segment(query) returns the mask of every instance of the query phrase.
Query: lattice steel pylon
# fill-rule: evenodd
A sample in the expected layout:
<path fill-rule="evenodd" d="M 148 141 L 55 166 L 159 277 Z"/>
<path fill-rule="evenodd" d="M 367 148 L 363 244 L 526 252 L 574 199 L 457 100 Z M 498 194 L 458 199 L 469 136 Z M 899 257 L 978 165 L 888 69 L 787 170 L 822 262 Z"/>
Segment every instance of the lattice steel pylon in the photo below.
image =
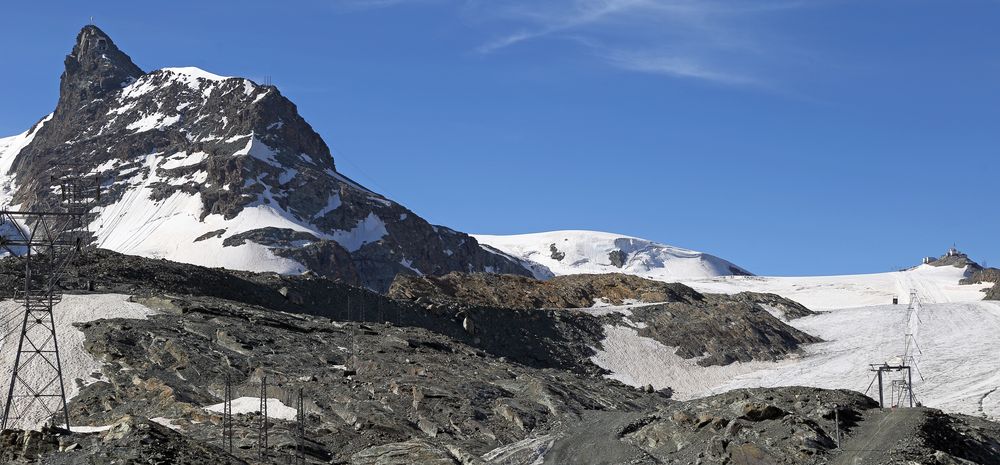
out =
<path fill-rule="evenodd" d="M 304 390 L 300 386 L 296 403 L 296 409 L 297 421 L 296 430 L 297 438 L 295 460 L 295 464 L 304 465 L 306 464 L 305 425 L 306 419 L 304 408 L 304 399 L 303 394 Z"/>
<path fill-rule="evenodd" d="M 86 230 L 86 216 L 95 201 L 100 199 L 100 185 L 73 178 L 61 182 L 54 192 L 62 202 L 52 209 L 24 210 L 0 209 L 0 247 L 7 253 L 20 259 L 23 265 L 24 287 L 15 291 L 15 298 L 24 306 L 19 316 L 20 324 L 3 333 L 4 340 L 16 333 L 18 337 L 17 350 L 13 363 L 9 366 L 10 376 L 0 429 L 18 428 L 32 429 L 47 421 L 56 422 L 60 413 L 67 429 L 70 425 L 53 307 L 63 299 L 59 282 L 66 266 L 89 240 L 89 234 Z M 13 317 L 7 317 L 5 323 L 16 321 Z"/>
<path fill-rule="evenodd" d="M 227 451 L 231 455 L 233 452 L 233 421 L 232 406 L 233 394 L 231 381 L 228 375 L 225 382 L 223 424 L 223 449 Z"/>
<path fill-rule="evenodd" d="M 261 419 L 258 432 L 258 448 L 259 458 L 263 461 L 268 458 L 268 434 L 269 424 L 267 398 L 267 377 L 263 376 L 261 380 L 260 411 Z"/>

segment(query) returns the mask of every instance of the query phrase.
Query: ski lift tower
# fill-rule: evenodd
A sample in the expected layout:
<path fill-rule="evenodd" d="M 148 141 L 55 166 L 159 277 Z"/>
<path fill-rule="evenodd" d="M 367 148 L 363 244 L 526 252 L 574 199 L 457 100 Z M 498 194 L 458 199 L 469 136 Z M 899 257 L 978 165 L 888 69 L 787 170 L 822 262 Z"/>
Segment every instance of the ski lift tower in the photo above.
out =
<path fill-rule="evenodd" d="M 11 376 L 7 389 L 0 429 L 16 428 L 33 429 L 40 423 L 56 420 L 60 413 L 66 427 L 70 426 L 57 334 L 57 329 L 53 309 L 62 299 L 60 280 L 66 266 L 90 239 L 90 234 L 86 229 L 86 216 L 95 201 L 100 199 L 100 183 L 95 181 L 89 182 L 77 177 L 53 180 L 58 185 L 51 191 L 60 201 L 51 208 L 44 208 L 44 203 L 27 210 L 0 209 L 0 249 L 10 255 L 18 258 L 23 268 L 23 286 L 14 292 L 16 299 L 24 305 L 19 315 L 12 315 L 10 319 L 19 323 L 15 328 L 4 332 L 3 338 L 18 335 L 17 352 L 11 366 Z"/>
<path fill-rule="evenodd" d="M 871 371 L 876 372 L 876 377 L 878 382 L 879 400 L 880 408 L 885 408 L 884 389 L 884 379 L 887 374 L 905 372 L 905 379 L 892 380 L 890 387 L 890 407 L 900 407 L 904 398 L 908 400 L 909 407 L 914 407 L 914 399 L 912 387 L 912 375 L 911 366 L 902 364 L 895 365 L 884 364 L 870 364 Z"/>

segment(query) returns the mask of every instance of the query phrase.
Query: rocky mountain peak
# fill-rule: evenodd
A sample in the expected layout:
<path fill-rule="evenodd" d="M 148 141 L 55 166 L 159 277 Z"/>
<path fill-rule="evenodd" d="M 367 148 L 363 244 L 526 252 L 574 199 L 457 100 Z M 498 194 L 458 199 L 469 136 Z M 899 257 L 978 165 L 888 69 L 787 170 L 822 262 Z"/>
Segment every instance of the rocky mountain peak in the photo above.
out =
<path fill-rule="evenodd" d="M 76 111 L 80 104 L 84 104 L 92 99 L 101 98 L 109 92 L 119 90 L 144 74 L 140 68 L 134 64 L 130 57 L 121 51 L 107 34 L 95 25 L 87 25 L 79 32 L 73 51 L 65 58 L 65 70 L 61 78 L 60 98 L 58 108 L 63 111 Z"/>
<path fill-rule="evenodd" d="M 195 67 L 170 67 L 144 73 L 98 27 L 86 26 L 66 60 L 58 106 L 53 116 L 44 118 L 14 150 L 0 150 L 0 166 L 12 167 L 0 177 L 0 188 L 5 188 L 14 204 L 31 208 L 54 200 L 55 180 L 64 175 L 91 177 L 102 184 L 102 197 L 87 220 L 96 246 L 124 253 L 232 269 L 298 274 L 307 271 L 385 291 L 397 274 L 443 274 L 453 271 L 530 274 L 509 257 L 484 250 L 472 236 L 431 224 L 401 205 L 357 183 L 338 172 L 328 146 L 277 87 L 259 85 L 246 78 L 221 76 Z"/>

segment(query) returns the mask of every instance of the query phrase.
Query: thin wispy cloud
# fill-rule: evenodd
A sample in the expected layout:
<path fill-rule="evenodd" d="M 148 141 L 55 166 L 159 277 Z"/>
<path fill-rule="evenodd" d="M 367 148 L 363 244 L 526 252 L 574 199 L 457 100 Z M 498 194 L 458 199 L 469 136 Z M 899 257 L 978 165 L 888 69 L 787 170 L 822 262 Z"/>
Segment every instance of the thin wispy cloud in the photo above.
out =
<path fill-rule="evenodd" d="M 466 17 L 494 35 L 473 49 L 483 56 L 502 52 L 515 54 L 517 48 L 548 40 L 573 41 L 589 54 L 618 69 L 732 86 L 773 87 L 780 78 L 773 70 L 782 60 L 789 61 L 791 56 L 801 54 L 769 28 L 769 20 L 790 11 L 826 4 L 833 0 L 749 0 L 733 1 L 711 0 L 355 0 L 340 0 L 345 3 L 369 8 L 422 3 L 449 4 L 462 10 Z"/>
<path fill-rule="evenodd" d="M 754 0 L 736 1 L 685 0 L 551 0 L 547 1 L 502 0 L 498 1 L 473 1 L 465 5 L 482 19 L 509 26 L 510 31 L 486 41 L 476 48 L 476 52 L 487 55 L 523 46 L 533 41 L 554 40 L 572 40 L 609 65 L 623 70 L 663 75 L 667 77 L 699 80 L 730 86 L 772 87 L 779 78 L 772 68 L 786 66 L 795 47 L 769 27 L 770 21 L 792 11 L 827 4 L 831 0 L 793 1 Z"/>
<path fill-rule="evenodd" d="M 405 5 L 416 5 L 432 3 L 436 0 L 335 0 L 332 4 L 336 7 L 347 10 L 360 10 L 384 8 Z"/>
<path fill-rule="evenodd" d="M 599 1 L 574 1 L 572 5 L 559 5 L 560 2 L 554 2 L 547 5 L 541 2 L 535 4 L 517 5 L 513 8 L 508 8 L 506 13 L 521 19 L 537 23 L 532 31 L 524 30 L 509 34 L 482 45 L 478 50 L 482 53 L 488 53 L 525 41 L 561 32 L 568 31 L 598 22 L 610 15 L 644 6 L 650 0 L 601 0 Z"/>
<path fill-rule="evenodd" d="M 764 82 L 757 78 L 732 72 L 715 69 L 682 56 L 672 56 L 660 54 L 648 54 L 619 51 L 613 51 L 603 57 L 611 64 L 626 70 L 655 74 L 679 78 L 695 79 L 728 85 L 751 86 L 765 86 Z"/>

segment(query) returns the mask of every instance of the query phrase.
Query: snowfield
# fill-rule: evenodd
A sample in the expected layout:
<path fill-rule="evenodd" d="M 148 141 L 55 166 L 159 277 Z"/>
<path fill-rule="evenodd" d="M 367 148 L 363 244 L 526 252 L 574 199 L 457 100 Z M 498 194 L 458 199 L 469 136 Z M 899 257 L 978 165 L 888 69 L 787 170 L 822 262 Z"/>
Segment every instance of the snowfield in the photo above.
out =
<path fill-rule="evenodd" d="M 135 319 L 144 319 L 156 312 L 143 305 L 128 301 L 129 296 L 117 294 L 95 294 L 91 295 L 64 295 L 63 300 L 54 307 L 54 315 L 67 399 L 70 400 L 80 392 L 80 388 L 100 380 L 103 362 L 90 355 L 83 347 L 84 334 L 72 325 L 102 319 L 122 318 Z M 3 338 L 0 342 L 0 360 L 3 364 L 0 373 L 0 391 L 6 396 L 17 350 L 23 305 L 13 300 L 0 301 L 0 313 L 3 317 L 0 329 Z M 14 426 L 32 429 L 39 427 L 46 421 L 43 409 L 35 409 L 35 413 Z M 37 387 L 40 379 L 48 380 L 52 373 L 51 369 L 37 371 L 29 370 L 20 372 L 23 379 L 34 380 L 30 384 Z"/>
<path fill-rule="evenodd" d="M 922 265 L 905 271 L 883 273 L 839 276 L 796 277 L 729 276 L 706 279 L 679 280 L 702 293 L 721 293 L 730 294 L 746 291 L 773 293 L 795 300 L 813 310 L 825 310 L 891 304 L 893 297 L 898 297 L 901 303 L 908 303 L 910 290 L 917 290 L 923 302 L 938 303 L 978 301 L 984 297 L 982 290 L 992 285 L 959 285 L 959 281 L 965 276 L 965 269 L 948 266 L 940 267 Z"/>
<path fill-rule="evenodd" d="M 916 400 L 927 406 L 953 412 L 1000 419 L 1000 397 L 994 393 L 1000 386 L 1000 358 L 995 356 L 999 347 L 997 336 L 1000 332 L 1000 303 L 988 302 L 922 304 L 919 313 L 920 318 L 913 386 Z M 741 375 L 711 388 L 710 392 L 720 392 L 743 387 L 798 385 L 849 389 L 865 393 L 873 379 L 868 364 L 886 362 L 898 365 L 905 342 L 906 305 L 886 305 L 827 312 L 792 322 L 794 326 L 829 341 L 808 346 L 802 359 L 781 363 Z M 877 386 L 873 386 L 867 395 L 878 399 Z"/>
<path fill-rule="evenodd" d="M 569 230 L 507 236 L 489 235 L 472 235 L 488 250 L 492 248 L 521 261 L 539 279 L 547 279 L 558 275 L 577 274 L 624 273 L 656 280 L 668 281 L 703 278 L 750 273 L 727 261 L 709 254 L 658 243 L 638 238 L 602 232 Z M 612 262 L 611 254 L 619 252 L 624 254 L 624 263 L 619 267 Z"/>
<path fill-rule="evenodd" d="M 913 334 L 913 387 L 916 400 L 924 405 L 952 412 L 1000 419 L 1000 358 L 995 356 L 1000 346 L 1000 302 L 982 301 L 983 291 L 993 284 L 959 285 L 965 269 L 924 265 L 906 271 L 863 275 L 820 277 L 727 277 L 693 280 L 684 282 L 702 292 L 729 293 L 748 291 L 775 293 L 799 301 L 814 310 L 823 310 L 815 315 L 788 321 L 791 326 L 821 338 L 826 342 L 807 345 L 802 355 L 777 362 L 736 363 L 726 366 L 699 367 L 694 359 L 684 359 L 674 354 L 676 349 L 638 335 L 637 327 L 606 325 L 606 338 L 592 360 L 613 373 L 609 377 L 636 386 L 672 387 L 678 399 L 696 398 L 739 388 L 787 386 L 792 385 L 854 390 L 878 399 L 877 386 L 869 388 L 874 376 L 868 364 L 899 364 L 906 345 L 906 333 Z M 911 290 L 916 296 L 912 318 L 908 318 Z M 899 298 L 899 305 L 891 305 L 893 296 Z M 887 376 L 886 385 L 899 376 Z M 629 315 L 628 307 L 618 310 Z M 885 400 L 889 404 L 889 388 Z"/>
<path fill-rule="evenodd" d="M 293 408 L 286 406 L 278 399 L 272 398 L 266 398 L 266 404 L 269 418 L 290 421 L 295 421 L 297 418 L 297 410 Z M 241 397 L 232 400 L 232 415 L 256 413 L 261 414 L 260 404 L 261 398 L 257 397 Z M 224 413 L 224 403 L 220 403 L 203 408 L 206 410 L 217 413 Z"/>

